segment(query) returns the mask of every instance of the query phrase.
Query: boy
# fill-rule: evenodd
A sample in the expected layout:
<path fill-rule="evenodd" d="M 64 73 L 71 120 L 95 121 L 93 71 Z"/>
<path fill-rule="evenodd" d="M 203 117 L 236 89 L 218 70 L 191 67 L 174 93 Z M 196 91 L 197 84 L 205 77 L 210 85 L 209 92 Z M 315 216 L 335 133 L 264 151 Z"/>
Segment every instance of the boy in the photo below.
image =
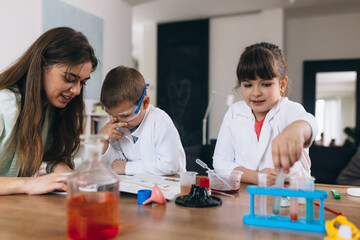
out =
<path fill-rule="evenodd" d="M 101 101 L 107 112 L 113 118 L 97 134 L 107 134 L 110 140 L 105 142 L 103 151 L 102 160 L 107 162 L 119 174 L 123 174 L 130 175 L 144 173 L 159 175 L 171 175 L 185 170 L 186 163 L 184 150 L 182 146 L 178 132 L 169 116 L 162 110 L 151 105 L 149 96 L 146 95 L 146 85 L 142 75 L 136 69 L 120 66 L 113 69 L 106 75 L 101 91 Z"/>

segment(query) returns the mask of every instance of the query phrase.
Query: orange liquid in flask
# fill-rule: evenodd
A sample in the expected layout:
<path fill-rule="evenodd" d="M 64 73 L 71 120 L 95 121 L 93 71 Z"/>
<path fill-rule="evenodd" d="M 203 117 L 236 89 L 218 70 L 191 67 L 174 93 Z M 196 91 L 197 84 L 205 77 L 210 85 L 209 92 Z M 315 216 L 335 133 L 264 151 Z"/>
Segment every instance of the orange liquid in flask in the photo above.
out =
<path fill-rule="evenodd" d="M 68 208 L 68 218 L 67 222 L 68 230 L 68 235 L 71 239 L 78 240 L 109 239 L 113 238 L 118 234 L 119 228 L 119 197 L 117 194 L 105 192 L 90 192 L 85 194 L 69 198 L 67 202 Z"/>

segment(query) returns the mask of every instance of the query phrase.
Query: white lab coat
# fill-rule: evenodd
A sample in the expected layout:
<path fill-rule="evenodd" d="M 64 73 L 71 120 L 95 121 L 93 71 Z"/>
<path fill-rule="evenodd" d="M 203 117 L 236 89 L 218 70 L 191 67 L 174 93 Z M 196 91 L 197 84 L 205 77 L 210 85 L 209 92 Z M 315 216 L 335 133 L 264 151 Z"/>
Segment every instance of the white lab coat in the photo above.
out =
<path fill-rule="evenodd" d="M 122 160 L 127 159 L 125 174 L 128 175 L 139 174 L 144 173 L 158 175 L 171 175 L 185 170 L 186 166 L 186 162 L 185 153 L 181 143 L 179 134 L 170 117 L 162 110 L 151 105 L 150 104 L 146 111 L 144 118 L 141 123 L 135 131 L 131 133 L 128 129 L 123 129 L 124 133 L 124 139 L 110 139 L 110 143 L 108 148 L 101 159 L 111 166 L 112 162 L 118 159 Z M 134 141 L 133 137 L 138 138 L 136 142 Z"/>
<path fill-rule="evenodd" d="M 260 171 L 265 168 L 274 168 L 272 156 L 272 142 L 275 137 L 281 133 L 286 126 L 297 120 L 303 120 L 310 124 L 312 131 L 312 137 L 309 145 L 303 149 L 300 160 L 296 162 L 290 170 L 288 177 L 296 174 L 299 177 L 309 176 L 311 163 L 308 153 L 308 148 L 314 140 L 318 130 L 316 120 L 314 116 L 306 112 L 301 104 L 288 100 L 288 98 L 282 98 L 267 114 L 264 121 L 258 141 L 255 129 L 255 118 L 250 107 L 243 101 L 232 104 L 225 115 L 223 122 L 221 126 L 216 145 L 213 158 L 213 165 L 215 169 L 233 169 L 239 166 L 252 170 Z"/>

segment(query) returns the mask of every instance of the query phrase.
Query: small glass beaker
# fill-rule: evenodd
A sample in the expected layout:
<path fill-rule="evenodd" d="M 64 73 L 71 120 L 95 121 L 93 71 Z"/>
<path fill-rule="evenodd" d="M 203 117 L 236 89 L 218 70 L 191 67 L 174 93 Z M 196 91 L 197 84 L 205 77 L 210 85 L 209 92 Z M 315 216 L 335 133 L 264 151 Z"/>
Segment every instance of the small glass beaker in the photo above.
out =
<path fill-rule="evenodd" d="M 104 135 L 81 136 L 84 140 L 84 161 L 74 172 L 68 179 L 67 217 L 67 230 L 68 236 L 72 239 L 80 240 L 87 239 L 109 239 L 113 238 L 118 234 L 119 228 L 119 179 L 113 170 L 100 161 L 100 157 L 103 146 L 101 141 L 108 138 Z"/>
<path fill-rule="evenodd" d="M 180 172 L 180 193 L 181 195 L 185 195 L 189 194 L 189 193 L 191 189 L 192 184 L 196 184 L 196 175 L 199 173 L 192 171 L 186 171 L 184 172 Z"/>
<path fill-rule="evenodd" d="M 222 192 L 230 194 L 238 192 L 240 188 L 240 183 L 243 172 L 236 170 L 216 170 L 212 171 L 207 171 L 210 181 L 210 187 L 212 191 Z"/>

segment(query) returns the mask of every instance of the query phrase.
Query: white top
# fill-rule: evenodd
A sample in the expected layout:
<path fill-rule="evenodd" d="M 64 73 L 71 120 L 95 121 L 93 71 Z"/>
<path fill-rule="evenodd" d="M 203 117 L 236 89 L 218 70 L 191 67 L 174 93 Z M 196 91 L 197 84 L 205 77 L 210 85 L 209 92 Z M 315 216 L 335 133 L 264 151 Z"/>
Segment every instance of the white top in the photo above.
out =
<path fill-rule="evenodd" d="M 16 125 L 19 115 L 21 108 L 21 96 L 19 93 L 15 93 L 8 89 L 0 90 L 0 158 L 0 176 L 17 177 L 19 174 L 21 166 L 21 161 L 18 155 L 17 150 L 17 146 Z M 44 152 L 50 147 L 49 143 L 50 141 L 49 130 L 49 126 L 52 119 L 50 107 L 47 107 L 45 118 L 42 128 L 41 135 L 44 151 Z"/>
<path fill-rule="evenodd" d="M 16 132 L 15 126 L 18 118 L 21 106 L 21 95 L 13 92 L 7 89 L 3 89 L 5 90 L 0 90 L 0 150 L 0 176 L 7 176 L 18 177 L 21 166 L 20 160 L 17 155 L 16 151 L 17 147 Z"/>
<path fill-rule="evenodd" d="M 267 114 L 264 121 L 258 141 L 255 129 L 255 118 L 250 107 L 243 101 L 237 102 L 231 105 L 226 114 L 220 129 L 213 157 L 213 165 L 215 169 L 233 169 L 239 166 L 252 170 L 260 171 L 265 168 L 274 168 L 272 156 L 272 149 L 271 145 L 274 138 L 281 133 L 286 126 L 297 120 L 304 120 L 311 126 L 312 132 L 312 137 L 309 145 L 303 149 L 300 160 L 296 162 L 290 170 L 288 177 L 296 174 L 300 177 L 309 176 L 311 163 L 308 153 L 308 148 L 314 140 L 318 130 L 316 120 L 314 116 L 306 112 L 301 104 L 288 100 L 288 98 L 282 98 Z"/>
<path fill-rule="evenodd" d="M 129 175 L 145 173 L 157 175 L 171 175 L 183 171 L 185 171 L 186 163 L 185 153 L 181 143 L 179 134 L 170 117 L 162 110 L 151 105 L 147 109 L 143 120 L 136 130 L 132 132 L 127 129 L 122 129 L 124 132 L 124 139 L 110 139 L 110 143 L 108 148 L 104 155 L 102 155 L 102 160 L 106 162 L 111 166 L 114 160 L 120 159 L 121 160 L 127 159 L 125 173 Z"/>

